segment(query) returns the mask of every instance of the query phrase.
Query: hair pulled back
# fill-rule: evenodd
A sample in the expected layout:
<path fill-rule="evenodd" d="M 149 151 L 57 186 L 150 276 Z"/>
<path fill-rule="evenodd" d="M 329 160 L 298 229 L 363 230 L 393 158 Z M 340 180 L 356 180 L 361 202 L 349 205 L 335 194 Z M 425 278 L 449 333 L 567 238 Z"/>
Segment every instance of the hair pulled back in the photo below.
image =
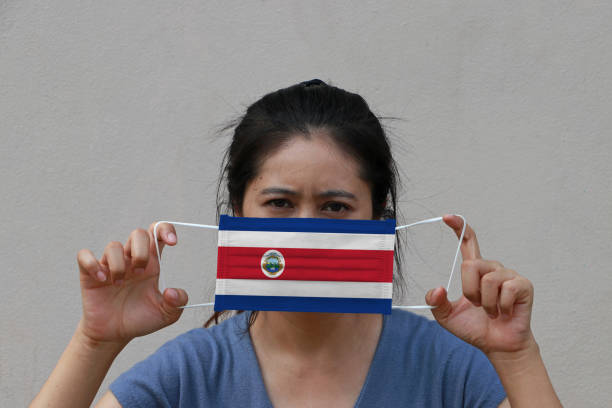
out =
<path fill-rule="evenodd" d="M 365 100 L 361 96 L 314 79 L 269 93 L 248 107 L 244 116 L 227 126 L 226 130 L 234 128 L 232 141 L 224 156 L 217 194 L 217 215 L 226 212 L 233 214 L 241 213 L 245 192 L 249 182 L 255 178 L 263 161 L 293 138 L 299 136 L 310 138 L 315 132 L 324 131 L 338 147 L 358 163 L 361 177 L 371 188 L 373 214 L 372 219 L 396 218 L 397 186 L 397 171 L 386 134 L 377 116 L 373 114 Z M 204 325 L 215 323 L 224 312 L 216 312 Z M 257 313 L 252 313 L 251 325 Z"/>

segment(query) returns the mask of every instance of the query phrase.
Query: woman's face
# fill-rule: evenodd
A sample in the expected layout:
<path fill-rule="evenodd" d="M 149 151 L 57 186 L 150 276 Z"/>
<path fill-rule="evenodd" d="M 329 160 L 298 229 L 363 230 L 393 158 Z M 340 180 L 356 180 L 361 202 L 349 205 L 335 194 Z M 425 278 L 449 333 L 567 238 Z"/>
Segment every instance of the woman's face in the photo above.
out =
<path fill-rule="evenodd" d="M 253 217 L 333 218 L 354 219 L 372 219 L 371 191 L 369 185 L 359 177 L 359 165 L 354 159 L 340 150 L 324 132 L 312 133 L 309 139 L 300 135 L 293 137 L 286 145 L 266 158 L 260 167 L 258 174 L 246 187 L 241 216 Z"/>

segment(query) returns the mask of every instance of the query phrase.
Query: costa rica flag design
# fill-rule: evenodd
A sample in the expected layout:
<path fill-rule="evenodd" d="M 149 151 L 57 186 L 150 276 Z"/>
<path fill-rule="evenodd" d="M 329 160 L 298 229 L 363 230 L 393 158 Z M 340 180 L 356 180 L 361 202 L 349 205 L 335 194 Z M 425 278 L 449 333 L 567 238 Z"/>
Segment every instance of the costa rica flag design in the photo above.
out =
<path fill-rule="evenodd" d="M 265 310 L 307 312 L 364 313 L 378 313 L 389 314 L 391 310 L 394 244 L 395 240 L 395 220 L 363 220 L 296 218 L 251 218 L 222 215 L 219 224 L 217 272 L 214 310 Z"/>

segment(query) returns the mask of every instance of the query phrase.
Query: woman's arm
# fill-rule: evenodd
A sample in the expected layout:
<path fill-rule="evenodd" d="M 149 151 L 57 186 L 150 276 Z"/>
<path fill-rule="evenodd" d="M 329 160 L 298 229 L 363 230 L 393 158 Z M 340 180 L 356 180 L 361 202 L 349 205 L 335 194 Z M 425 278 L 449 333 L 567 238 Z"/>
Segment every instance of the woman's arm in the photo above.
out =
<path fill-rule="evenodd" d="M 93 400 L 106 374 L 115 358 L 123 348 L 124 344 L 109 342 L 97 342 L 87 338 L 82 332 L 79 325 L 72 338 L 56 366 L 42 388 L 40 392 L 32 402 L 30 406 L 35 407 L 41 406 L 50 407 L 70 406 L 77 407 L 88 407 Z"/>
<path fill-rule="evenodd" d="M 121 404 L 119 402 L 115 397 L 114 394 L 109 391 L 106 392 L 106 393 L 99 402 L 96 406 L 96 408 L 122 408 Z"/>
<path fill-rule="evenodd" d="M 182 311 L 179 307 L 187 303 L 187 294 L 181 289 L 166 289 L 163 294 L 158 291 L 159 266 L 153 235 L 153 224 L 148 232 L 141 229 L 132 232 L 125 245 L 118 242 L 112 242 L 108 244 L 101 259 L 97 260 L 90 250 L 80 250 L 77 256 L 80 276 L 83 316 L 71 340 L 53 371 L 30 407 L 89 407 L 115 357 L 133 338 L 151 333 L 177 321 Z M 175 245 L 177 240 L 174 228 L 168 224 L 160 224 L 157 239 L 161 250 L 164 245 Z M 108 393 L 101 402 L 101 406 L 120 406 L 112 394 Z"/>
<path fill-rule="evenodd" d="M 439 288 L 429 291 L 426 297 L 427 304 L 437 307 L 431 311 L 436 320 L 444 327 L 458 337 L 482 350 L 492 363 L 505 389 L 508 401 L 513 408 L 522 407 L 562 407 L 550 381 L 530 326 L 531 313 L 533 301 L 533 286 L 531 282 L 514 271 L 506 268 L 498 262 L 482 259 L 475 232 L 467 225 L 461 248 L 463 260 L 462 267 L 462 282 L 463 296 L 455 302 L 449 302 L 445 288 Z M 463 225 L 461 218 L 447 214 L 443 220 L 460 236 Z"/>
<path fill-rule="evenodd" d="M 498 374 L 507 394 L 509 405 L 514 408 L 527 406 L 534 407 L 558 407 L 562 406 L 556 394 L 549 377 L 537 345 L 534 340 L 533 346 L 523 352 L 513 353 L 494 353 L 488 356 Z"/>

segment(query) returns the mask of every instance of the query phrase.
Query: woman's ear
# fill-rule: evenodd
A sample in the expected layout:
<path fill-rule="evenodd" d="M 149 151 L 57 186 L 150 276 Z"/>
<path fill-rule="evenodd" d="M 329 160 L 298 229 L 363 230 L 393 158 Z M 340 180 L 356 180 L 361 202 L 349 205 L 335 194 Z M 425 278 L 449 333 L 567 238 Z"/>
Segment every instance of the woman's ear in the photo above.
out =
<path fill-rule="evenodd" d="M 384 217 L 387 212 L 387 200 L 383 201 L 379 211 L 376 210 L 378 209 L 374 206 L 374 202 L 373 205 L 373 215 L 372 219 L 380 220 L 380 219 L 384 218 Z"/>
<path fill-rule="evenodd" d="M 235 203 L 232 206 L 232 215 L 238 217 L 242 217 L 242 213 L 240 210 L 240 206 Z"/>

